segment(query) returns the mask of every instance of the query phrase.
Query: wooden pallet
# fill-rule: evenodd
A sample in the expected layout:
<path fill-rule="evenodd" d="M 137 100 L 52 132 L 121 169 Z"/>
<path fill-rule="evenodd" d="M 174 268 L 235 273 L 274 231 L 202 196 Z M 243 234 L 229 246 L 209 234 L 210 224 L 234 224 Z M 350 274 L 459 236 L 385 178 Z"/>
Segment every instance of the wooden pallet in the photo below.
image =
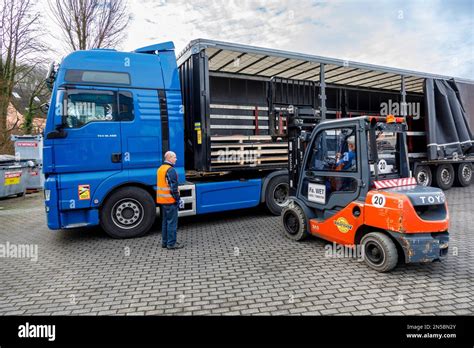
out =
<path fill-rule="evenodd" d="M 211 166 L 214 168 L 233 168 L 237 166 L 259 166 L 271 164 L 279 165 L 283 167 L 287 165 L 288 157 L 288 143 L 283 141 L 275 142 L 271 142 L 271 136 L 215 136 L 211 138 Z"/>

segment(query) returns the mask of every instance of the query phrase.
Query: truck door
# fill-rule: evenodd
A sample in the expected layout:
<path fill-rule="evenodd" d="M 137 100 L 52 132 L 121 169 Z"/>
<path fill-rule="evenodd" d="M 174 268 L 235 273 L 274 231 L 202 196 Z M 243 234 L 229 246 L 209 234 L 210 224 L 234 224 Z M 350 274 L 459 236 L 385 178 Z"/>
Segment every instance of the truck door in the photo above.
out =
<path fill-rule="evenodd" d="M 121 127 L 118 119 L 117 104 L 118 90 L 97 88 L 93 89 L 79 88 L 69 88 L 58 91 L 58 102 L 56 112 L 63 116 L 57 118 L 61 120 L 62 136 L 54 137 L 54 167 L 56 172 L 61 173 L 93 172 L 102 171 L 118 171 L 122 170 L 121 155 Z"/>
<path fill-rule="evenodd" d="M 314 135 L 306 151 L 304 163 L 300 178 L 298 197 L 306 202 L 308 206 L 323 212 L 324 219 L 328 218 L 358 198 L 361 182 L 361 158 L 359 130 L 359 124 L 355 122 L 343 127 L 333 128 L 329 125 L 322 126 Z"/>
<path fill-rule="evenodd" d="M 123 168 L 131 170 L 138 169 L 146 171 L 140 173 L 140 177 L 148 184 L 152 185 L 156 184 L 156 171 L 162 161 L 162 125 L 160 112 L 159 91 L 150 89 L 130 90 L 121 89 L 119 92 L 119 115 L 121 123 L 122 142 L 123 152 Z M 167 131 L 169 127 L 165 124 Z"/>

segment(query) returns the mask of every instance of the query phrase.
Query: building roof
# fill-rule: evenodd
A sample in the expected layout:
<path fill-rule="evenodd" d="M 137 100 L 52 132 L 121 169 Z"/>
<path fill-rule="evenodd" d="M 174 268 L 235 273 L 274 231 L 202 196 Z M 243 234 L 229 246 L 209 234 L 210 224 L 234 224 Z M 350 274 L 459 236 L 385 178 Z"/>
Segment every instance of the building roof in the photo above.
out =
<path fill-rule="evenodd" d="M 8 129 L 13 128 L 13 133 L 18 133 L 19 127 L 24 124 L 25 118 L 10 102 L 7 111 L 7 125 Z M 40 118 L 33 118 L 33 128 L 36 133 L 40 132 L 45 128 L 46 119 Z"/>

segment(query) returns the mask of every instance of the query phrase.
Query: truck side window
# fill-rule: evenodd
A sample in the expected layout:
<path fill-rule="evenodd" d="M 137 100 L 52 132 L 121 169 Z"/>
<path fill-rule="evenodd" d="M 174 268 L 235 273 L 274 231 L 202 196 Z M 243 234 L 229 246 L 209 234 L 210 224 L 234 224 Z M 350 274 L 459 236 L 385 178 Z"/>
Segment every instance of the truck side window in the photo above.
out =
<path fill-rule="evenodd" d="M 85 90 L 73 90 L 69 89 L 66 94 L 67 99 L 64 107 L 66 107 L 66 123 L 64 126 L 68 128 L 79 128 L 91 122 L 95 122 L 100 121 L 105 122 L 117 120 L 117 96 L 115 92 L 109 91 Z"/>
<path fill-rule="evenodd" d="M 357 147 L 355 133 L 355 128 L 339 128 L 337 129 L 333 129 L 325 130 L 318 134 L 312 149 L 311 159 L 308 163 L 308 170 L 317 171 L 334 171 L 357 172 L 357 159 L 356 155 Z"/>
<path fill-rule="evenodd" d="M 120 93 L 119 91 L 118 114 L 118 119 L 121 121 L 131 121 L 134 119 L 133 98 L 132 93 L 128 92 L 121 91 Z"/>

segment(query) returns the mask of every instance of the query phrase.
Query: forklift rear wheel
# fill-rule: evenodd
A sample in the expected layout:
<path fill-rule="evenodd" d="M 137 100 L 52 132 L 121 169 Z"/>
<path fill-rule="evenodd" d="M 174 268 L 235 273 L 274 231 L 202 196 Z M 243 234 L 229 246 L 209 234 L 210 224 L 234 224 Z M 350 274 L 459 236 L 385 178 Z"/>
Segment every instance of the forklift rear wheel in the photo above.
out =
<path fill-rule="evenodd" d="M 274 215 L 280 215 L 284 207 L 288 204 L 289 192 L 288 176 L 284 175 L 280 175 L 271 179 L 266 189 L 265 195 L 265 199 L 266 205 L 269 211 Z"/>
<path fill-rule="evenodd" d="M 425 186 L 430 186 L 432 181 L 432 174 L 429 166 L 426 166 L 422 165 L 417 167 L 415 171 L 415 177 L 418 184 L 418 185 Z"/>
<path fill-rule="evenodd" d="M 456 186 L 458 186 L 465 187 L 470 185 L 472 180 L 472 167 L 471 163 L 462 163 L 457 166 L 457 174 L 455 178 L 455 182 Z"/>
<path fill-rule="evenodd" d="M 390 238 L 390 237 L 380 232 L 372 232 L 367 234 L 362 238 L 361 243 L 364 260 L 368 266 L 377 271 L 382 272 L 387 272 L 396 267 L 398 260 L 398 252 L 395 243 Z"/>
<path fill-rule="evenodd" d="M 291 204 L 283 209 L 281 216 L 283 227 L 284 225 L 285 233 L 286 237 L 292 240 L 299 241 L 304 239 L 309 235 L 308 231 L 306 217 L 303 211 L 299 206 L 295 204 Z"/>
<path fill-rule="evenodd" d="M 455 174 L 453 166 L 450 164 L 441 164 L 443 165 L 439 165 L 436 169 L 435 180 L 435 185 L 444 190 L 447 190 L 452 187 L 455 178 Z"/>
<path fill-rule="evenodd" d="M 100 223 L 105 232 L 114 238 L 119 238 L 117 239 L 140 237 L 149 231 L 155 221 L 156 213 L 156 207 L 152 197 L 146 190 L 136 187 L 128 187 L 119 189 L 115 192 L 106 200 L 100 212 Z"/>

